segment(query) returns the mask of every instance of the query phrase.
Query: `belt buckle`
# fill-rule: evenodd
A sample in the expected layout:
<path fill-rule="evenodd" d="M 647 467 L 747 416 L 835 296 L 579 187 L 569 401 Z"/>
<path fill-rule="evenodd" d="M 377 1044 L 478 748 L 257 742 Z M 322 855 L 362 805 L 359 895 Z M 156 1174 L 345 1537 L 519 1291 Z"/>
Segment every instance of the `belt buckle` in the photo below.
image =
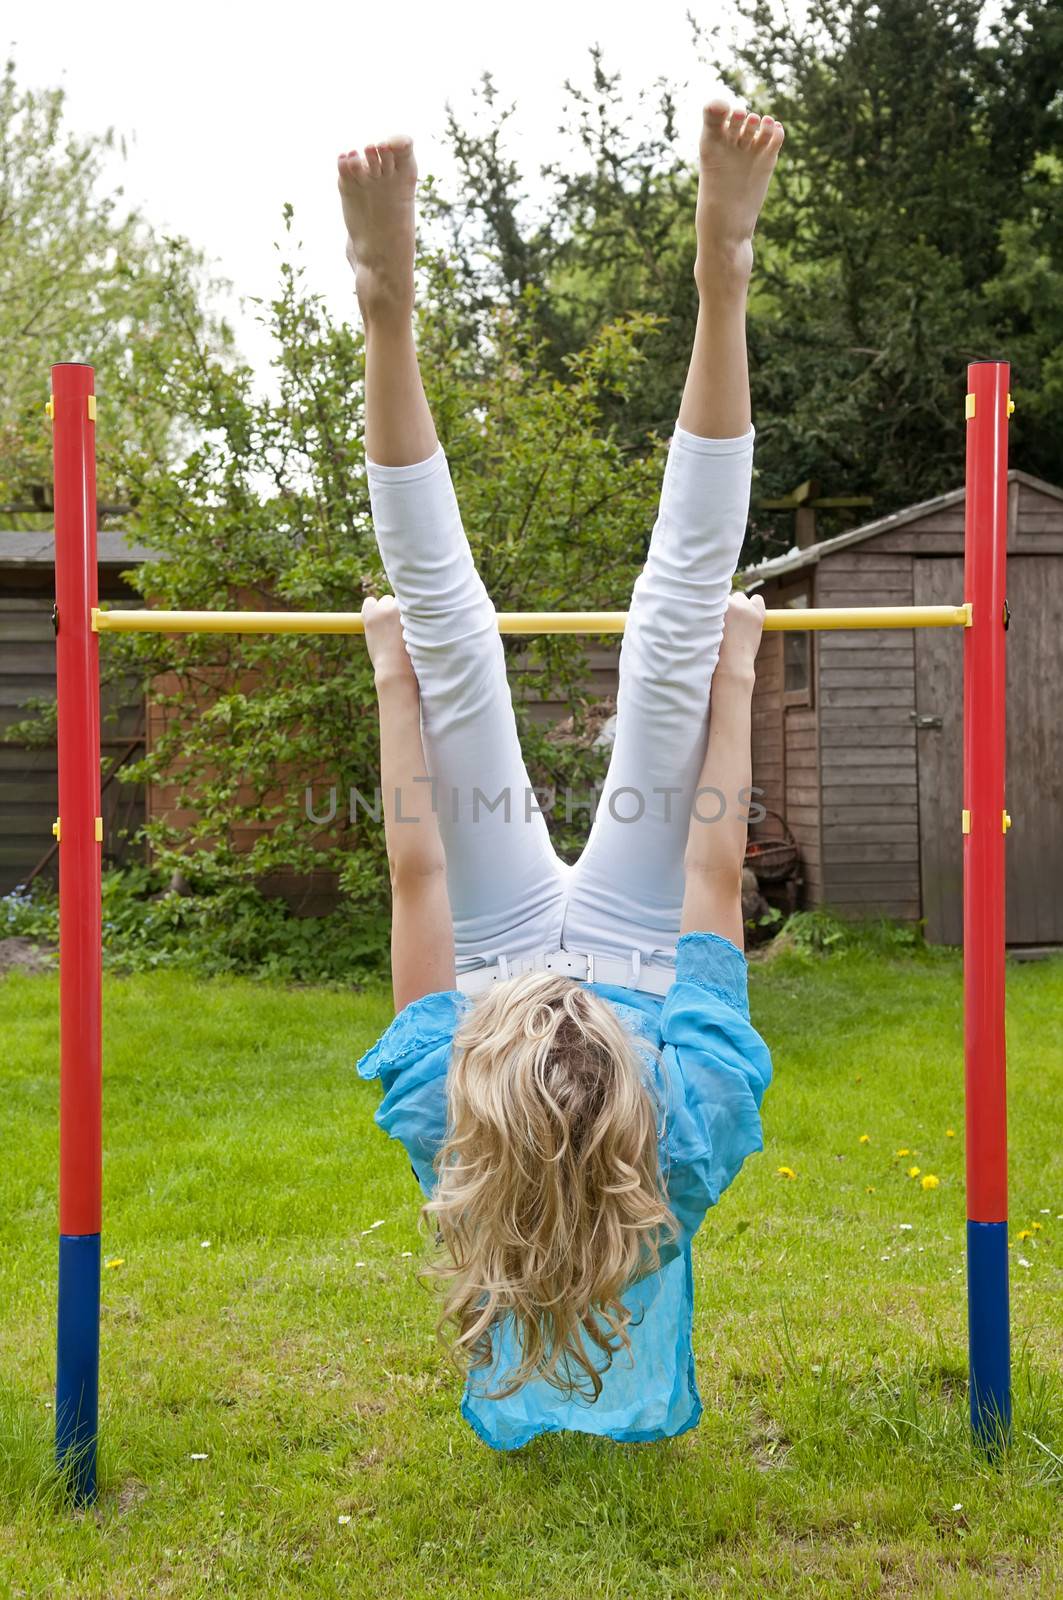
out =
<path fill-rule="evenodd" d="M 560 972 L 576 981 L 584 981 L 584 975 L 578 973 L 578 963 L 581 959 L 586 962 L 586 981 L 594 982 L 594 957 L 592 953 L 560 949 L 546 953 L 544 960 L 545 970 Z"/>

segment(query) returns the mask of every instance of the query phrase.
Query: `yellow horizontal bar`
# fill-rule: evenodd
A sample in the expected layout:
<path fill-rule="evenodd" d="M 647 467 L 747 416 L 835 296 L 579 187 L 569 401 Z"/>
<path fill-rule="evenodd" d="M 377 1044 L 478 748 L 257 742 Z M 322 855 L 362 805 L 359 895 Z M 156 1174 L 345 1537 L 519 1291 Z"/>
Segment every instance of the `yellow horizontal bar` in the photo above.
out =
<path fill-rule="evenodd" d="M 364 634 L 363 620 L 359 612 L 228 612 L 141 610 L 93 611 L 93 628 L 99 632 L 200 633 L 227 634 Z M 624 612 L 499 613 L 498 619 L 501 632 L 519 634 L 623 632 L 626 616 Z"/>
<path fill-rule="evenodd" d="M 970 626 L 971 616 L 969 603 L 957 605 L 873 607 L 799 608 L 766 611 L 764 631 L 775 632 L 823 631 L 962 627 Z"/>
<path fill-rule="evenodd" d="M 138 610 L 126 609 L 102 610 L 92 609 L 92 626 L 96 632 L 151 633 L 270 634 L 362 634 L 365 629 L 359 612 L 250 612 Z M 813 631 L 855 629 L 903 629 L 917 627 L 958 627 L 970 625 L 969 605 L 833 608 L 796 608 L 766 612 L 765 631 Z M 498 614 L 499 631 L 505 634 L 598 634 L 623 632 L 627 613 L 611 612 L 518 612 Z"/>

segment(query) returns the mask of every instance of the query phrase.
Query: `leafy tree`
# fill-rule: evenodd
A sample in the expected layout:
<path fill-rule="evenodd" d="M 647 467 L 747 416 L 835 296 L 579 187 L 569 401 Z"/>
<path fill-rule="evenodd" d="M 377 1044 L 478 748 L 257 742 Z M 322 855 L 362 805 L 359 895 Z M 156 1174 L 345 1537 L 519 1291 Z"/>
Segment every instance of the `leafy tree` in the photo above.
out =
<path fill-rule="evenodd" d="M 176 465 L 138 441 L 127 441 L 121 466 L 138 505 L 133 528 L 166 554 L 136 577 L 149 602 L 162 606 L 351 609 L 385 585 L 373 534 L 361 443 L 365 344 L 357 329 L 333 321 L 297 266 L 287 264 L 278 298 L 262 313 L 277 341 L 272 395 L 257 394 L 249 370 L 192 347 L 180 358 L 149 343 L 134 350 L 126 394 L 161 393 L 193 443 Z M 375 697 L 364 647 L 346 637 L 112 637 L 105 643 L 113 670 L 138 670 L 150 684 L 165 725 L 136 775 L 171 781 L 183 812 L 179 827 L 158 816 L 147 829 L 160 865 L 179 868 L 194 887 L 225 888 L 285 871 L 337 873 L 348 907 L 362 915 L 380 909 L 386 884 L 381 821 L 361 804 L 374 798 L 378 760 Z M 639 315 L 604 324 L 591 346 L 565 358 L 566 382 L 544 371 L 532 311 L 534 292 L 484 318 L 487 339 L 464 341 L 465 306 L 445 251 L 425 249 L 420 258 L 419 342 L 426 387 L 450 459 L 474 552 L 498 609 L 620 608 L 626 605 L 655 513 L 661 466 L 653 454 L 632 459 L 600 425 L 603 398 L 619 404 L 637 389 L 653 324 Z M 511 673 L 535 782 L 589 787 L 604 760 L 577 743 L 557 747 L 535 723 L 526 698 L 545 687 L 580 720 L 583 714 L 583 644 L 571 637 L 509 642 Z M 552 821 L 563 850 L 585 829 L 585 817 L 558 810 Z"/>
<path fill-rule="evenodd" d="M 1003 260 L 999 274 L 984 286 L 987 306 L 994 325 L 1004 330 L 1002 348 L 1012 361 L 1012 390 L 1018 408 L 1014 417 L 1016 463 L 1055 483 L 1063 482 L 1063 452 L 1060 441 L 1059 417 L 1063 412 L 1063 159 L 1055 153 L 1037 156 L 1023 180 L 1026 213 L 1001 224 L 1000 243 Z"/>
<path fill-rule="evenodd" d="M 174 441 L 174 425 L 160 396 L 144 393 L 128 404 L 129 390 L 118 383 L 136 348 L 149 345 L 160 351 L 177 351 L 191 339 L 219 353 L 229 346 L 228 330 L 203 309 L 207 285 L 200 256 L 181 240 L 158 238 L 137 210 L 123 208 L 121 190 L 106 191 L 101 184 L 104 163 L 116 146 L 113 132 L 79 138 L 64 129 L 63 91 L 21 89 L 9 60 L 0 79 L 0 501 L 50 505 L 51 441 L 42 417 L 52 362 L 88 361 L 98 370 L 101 441 L 147 443 L 161 456 Z M 108 471 L 106 456 L 100 482 L 101 500 L 121 498 L 126 487 Z"/>
<path fill-rule="evenodd" d="M 654 317 L 657 327 L 652 360 L 641 373 L 637 393 L 614 402 L 603 396 L 603 425 L 615 427 L 628 450 L 644 451 L 650 437 L 667 434 L 675 420 L 696 317 L 694 210 L 697 176 L 688 137 L 678 137 L 674 91 L 666 84 L 633 96 L 617 75 L 608 73 L 600 47 L 591 49 L 591 88 L 565 80 L 567 128 L 579 153 L 576 163 L 552 162 L 540 170 L 551 186 L 549 198 L 534 210 L 528 200 L 526 179 L 504 152 L 504 131 L 515 107 L 500 108 L 498 91 L 490 72 L 483 75 L 477 97 L 485 126 L 465 130 L 450 109 L 446 131 L 461 173 L 457 200 L 431 193 L 424 208 L 429 220 L 447 226 L 449 253 L 470 314 L 532 296 L 528 302 L 550 371 L 563 376 L 565 357 L 589 344 L 602 324 L 625 312 Z"/>
<path fill-rule="evenodd" d="M 4 249 L 10 305 L 5 450 L 6 492 L 20 495 L 51 476 L 39 407 L 48 358 L 90 358 L 99 369 L 101 479 L 133 500 L 127 530 L 164 554 L 134 578 L 152 604 L 350 609 L 384 583 L 375 546 L 361 446 L 365 354 L 360 332 L 331 320 L 296 264 L 285 265 L 277 298 L 261 310 L 276 339 L 273 378 L 265 397 L 204 308 L 198 259 L 183 245 L 159 247 L 139 217 L 120 215 L 116 198 L 96 194 L 108 139 L 63 142 L 60 95 L 19 94 L 9 68 L 4 126 L 16 195 Z M 152 749 L 125 777 L 169 785 L 167 800 L 146 829 L 163 882 L 171 872 L 241 917 L 255 943 L 265 925 L 244 897 L 247 887 L 292 872 L 338 878 L 347 911 L 373 928 L 384 900 L 383 830 L 357 797 L 374 800 L 377 765 L 375 701 L 363 646 L 346 638 L 142 638 L 107 638 L 103 670 L 112 679 L 138 674 L 156 708 Z M 660 466 L 645 446 L 634 458 L 602 420 L 605 407 L 622 410 L 641 382 L 654 319 L 638 315 L 603 322 L 590 343 L 549 363 L 535 316 L 536 290 L 496 304 L 472 304 L 445 250 L 426 247 L 418 265 L 423 287 L 418 331 L 427 386 L 455 474 L 476 555 L 499 607 L 623 606 L 643 555 L 655 509 Z M 605 758 L 578 739 L 584 716 L 583 642 L 563 638 L 506 644 L 534 781 L 588 787 L 601 776 Z M 572 713 L 576 739 L 555 745 L 522 700 L 543 692 Z M 163 919 L 169 931 L 213 925 L 203 900 Z M 560 812 L 551 820 L 561 849 L 573 846 L 585 823 Z M 46 298 L 27 261 L 33 251 L 53 265 Z"/>
<path fill-rule="evenodd" d="M 1054 0 L 991 7 L 979 0 L 813 0 L 798 19 L 765 0 L 744 0 L 737 42 L 724 49 L 717 32 L 691 26 L 706 78 L 722 76 L 754 106 L 779 114 L 789 138 L 760 230 L 750 333 L 760 492 L 771 497 L 812 476 L 831 493 L 870 493 L 878 513 L 954 486 L 962 476 L 964 437 L 960 386 L 966 361 L 1012 353 L 1018 399 L 1013 460 L 1048 477 L 1063 480 L 1063 450 L 1051 422 L 1063 359 L 1059 325 L 1061 100 L 1063 14 Z M 533 215 L 522 175 L 504 153 L 505 120 L 489 77 L 480 90 L 486 129 L 449 127 L 462 176 L 461 199 L 444 209 L 469 304 L 537 291 L 536 322 L 554 366 L 618 311 L 662 316 L 652 365 L 629 404 L 604 415 L 635 451 L 673 419 L 695 321 L 692 129 L 676 129 L 676 89 L 661 83 L 635 101 L 595 48 L 587 88 L 567 82 L 567 118 L 578 160 L 543 167 L 550 196 Z M 753 510 L 749 554 L 790 538 L 790 525 Z"/>
<path fill-rule="evenodd" d="M 1024 236 L 1033 221 L 1031 175 L 1044 151 L 1059 149 L 1063 123 L 1057 89 L 1063 58 L 1063 16 L 1055 4 L 1007 2 L 999 11 L 976 0 L 816 0 L 802 22 L 780 16 L 765 0 L 754 0 L 742 10 L 751 34 L 738 53 L 743 77 L 777 110 L 790 136 L 770 225 L 781 255 L 768 266 L 772 337 L 759 376 L 760 400 L 771 416 L 773 464 L 792 482 L 808 475 L 865 489 L 883 511 L 953 486 L 962 478 L 964 427 L 959 387 L 965 362 L 1005 354 L 1014 343 L 1014 297 L 997 281 L 1008 268 L 1006 239 Z M 1063 454 L 1030 462 L 1019 422 L 1014 459 L 1062 475 Z"/>

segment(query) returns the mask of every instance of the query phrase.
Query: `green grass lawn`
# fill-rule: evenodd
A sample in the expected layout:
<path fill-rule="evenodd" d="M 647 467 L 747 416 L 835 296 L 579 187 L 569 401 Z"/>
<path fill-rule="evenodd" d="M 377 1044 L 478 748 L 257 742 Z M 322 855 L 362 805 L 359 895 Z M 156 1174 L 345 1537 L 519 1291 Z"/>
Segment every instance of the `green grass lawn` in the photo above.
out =
<path fill-rule="evenodd" d="M 155 975 L 106 983 L 105 1260 L 103 1295 L 101 1499 L 93 1513 L 76 1517 L 57 1505 L 49 1467 L 54 1348 L 57 1025 L 55 979 L 12 975 L 0 982 L 5 1145 L 0 1266 L 0 1593 L 4 1596 L 331 1596 L 659 1600 L 704 1596 L 1038 1596 L 1063 1594 L 1063 1162 L 1059 1149 L 1063 962 L 1013 966 L 1008 973 L 1016 1441 L 1004 1464 L 986 1464 L 967 1443 L 961 993 L 959 963 L 949 955 L 879 960 L 852 953 L 820 961 L 787 957 L 754 973 L 753 1015 L 775 1052 L 776 1080 L 765 1103 L 766 1143 L 708 1219 L 695 1244 L 697 1361 L 706 1415 L 697 1431 L 669 1444 L 626 1446 L 556 1435 L 505 1458 L 481 1445 L 457 1415 L 460 1382 L 434 1343 L 432 1301 L 418 1280 L 417 1192 L 404 1155 L 370 1124 L 378 1089 L 357 1080 L 352 1063 L 390 1017 L 388 997 Z M 941 1179 L 926 1191 L 908 1166 Z"/>

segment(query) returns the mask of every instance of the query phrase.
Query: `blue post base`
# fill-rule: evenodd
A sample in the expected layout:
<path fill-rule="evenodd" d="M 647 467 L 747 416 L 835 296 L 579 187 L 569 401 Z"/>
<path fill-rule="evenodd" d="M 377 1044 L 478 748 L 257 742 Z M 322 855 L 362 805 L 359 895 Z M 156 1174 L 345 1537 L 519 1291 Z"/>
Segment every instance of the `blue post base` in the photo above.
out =
<path fill-rule="evenodd" d="M 96 1499 L 101 1242 L 99 1234 L 79 1236 L 59 1235 L 56 1407 L 56 1452 L 59 1468 L 66 1474 L 74 1502 L 82 1505 Z"/>
<path fill-rule="evenodd" d="M 968 1307 L 971 1424 L 975 1440 L 990 1453 L 1000 1449 L 1010 1441 L 1012 1417 L 1011 1396 L 1007 1222 L 986 1223 L 967 1221 Z"/>

